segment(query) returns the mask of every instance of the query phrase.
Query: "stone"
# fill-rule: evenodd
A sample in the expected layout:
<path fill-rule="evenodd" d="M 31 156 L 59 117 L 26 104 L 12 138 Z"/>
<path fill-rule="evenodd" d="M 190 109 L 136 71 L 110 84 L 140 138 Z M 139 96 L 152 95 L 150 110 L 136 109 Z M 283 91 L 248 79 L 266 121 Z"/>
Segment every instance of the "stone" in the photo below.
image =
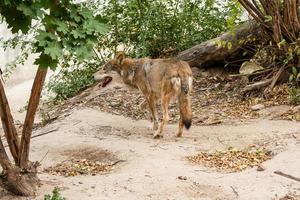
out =
<path fill-rule="evenodd" d="M 254 73 L 258 71 L 260 71 L 264 69 L 262 66 L 258 65 L 257 64 L 252 62 L 247 61 L 245 62 L 244 62 L 240 68 L 239 72 L 240 74 L 244 74 L 245 75 Z"/>
<path fill-rule="evenodd" d="M 251 107 L 252 112 L 253 111 L 258 111 L 263 109 L 266 107 L 262 104 L 257 104 Z"/>

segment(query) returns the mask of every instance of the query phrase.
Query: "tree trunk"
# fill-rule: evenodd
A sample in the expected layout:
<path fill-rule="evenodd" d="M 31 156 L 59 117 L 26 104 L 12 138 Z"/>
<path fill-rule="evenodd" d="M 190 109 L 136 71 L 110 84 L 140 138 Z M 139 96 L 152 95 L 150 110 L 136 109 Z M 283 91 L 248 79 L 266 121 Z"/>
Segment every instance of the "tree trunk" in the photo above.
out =
<path fill-rule="evenodd" d="M 30 141 L 32 130 L 33 123 L 41 94 L 47 71 L 46 69 L 39 69 L 38 70 L 33 84 L 30 98 L 27 112 L 23 128 L 22 136 L 20 144 L 15 127 L 13 121 L 7 99 L 2 82 L 0 82 L 0 112 L 4 130 L 9 147 L 12 154 L 15 160 L 15 166 L 11 163 L 8 157 L 1 139 L 0 137 L 0 164 L 3 169 L 3 171 L 0 177 L 3 186 L 9 191 L 15 194 L 25 196 L 33 196 L 39 183 L 39 180 L 37 176 L 37 169 L 38 163 L 33 163 L 29 161 L 29 155 Z"/>
<path fill-rule="evenodd" d="M 36 175 L 36 165 L 32 165 L 31 169 L 25 172 L 22 172 L 19 168 L 14 166 L 9 159 L 6 152 L 2 141 L 0 137 L 0 164 L 3 170 L 3 171 L 0 175 L 1 184 L 4 188 L 13 193 L 18 195 L 27 196 L 33 196 L 35 193 L 36 188 L 38 185 L 39 181 Z"/>
<path fill-rule="evenodd" d="M 16 195 L 27 196 L 34 196 L 36 190 L 39 185 L 39 180 L 37 176 L 37 172 L 36 170 L 28 172 L 22 172 L 18 167 L 11 165 L 9 169 L 3 171 L 0 177 L 3 186 L 7 191 L 11 192 Z"/>
<path fill-rule="evenodd" d="M 203 67 L 211 65 L 223 61 L 230 56 L 236 54 L 236 56 L 242 56 L 238 52 L 242 47 L 249 43 L 253 41 L 251 37 L 255 38 L 259 32 L 259 26 L 256 22 L 252 21 L 248 21 L 233 31 L 225 33 L 222 35 L 216 38 L 202 43 L 184 51 L 178 54 L 177 58 L 181 60 L 187 61 L 191 67 Z"/>
<path fill-rule="evenodd" d="M 18 162 L 19 140 L 16 129 L 14 123 L 13 117 L 12 117 L 10 109 L 4 89 L 2 80 L 0 80 L 0 112 L 3 129 L 10 149 L 10 151 L 16 163 Z"/>
<path fill-rule="evenodd" d="M 31 94 L 25 119 L 23 128 L 21 141 L 19 155 L 19 161 L 18 165 L 21 169 L 29 167 L 27 165 L 29 162 L 30 138 L 31 140 L 32 129 L 34 121 L 35 116 L 39 102 L 42 90 L 47 72 L 47 69 L 40 69 L 40 67 L 37 71 L 33 85 L 31 92 Z"/>

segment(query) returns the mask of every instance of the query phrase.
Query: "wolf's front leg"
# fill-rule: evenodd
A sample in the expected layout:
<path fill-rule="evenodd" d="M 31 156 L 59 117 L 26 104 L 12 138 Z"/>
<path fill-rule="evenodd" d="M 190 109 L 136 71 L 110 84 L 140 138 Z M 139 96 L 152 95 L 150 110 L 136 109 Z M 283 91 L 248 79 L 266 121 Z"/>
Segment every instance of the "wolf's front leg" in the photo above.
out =
<path fill-rule="evenodd" d="M 150 117 L 150 119 L 153 123 L 153 120 L 152 115 L 149 116 L 148 111 L 149 111 L 148 106 L 149 108 L 147 100 L 144 100 L 139 106 L 139 107 L 141 111 L 144 115 L 144 116 L 148 118 L 149 117 Z"/>

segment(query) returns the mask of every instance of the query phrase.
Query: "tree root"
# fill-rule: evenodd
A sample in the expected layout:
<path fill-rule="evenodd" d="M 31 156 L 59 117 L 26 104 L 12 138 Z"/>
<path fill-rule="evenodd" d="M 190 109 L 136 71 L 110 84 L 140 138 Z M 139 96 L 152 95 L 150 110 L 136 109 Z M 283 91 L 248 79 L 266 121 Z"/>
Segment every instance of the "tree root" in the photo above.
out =
<path fill-rule="evenodd" d="M 38 186 L 40 186 L 40 181 L 37 176 L 36 164 L 32 164 L 30 171 L 29 169 L 25 171 L 15 167 L 2 172 L 0 176 L 0 180 L 1 184 L 5 189 L 14 194 L 22 196 L 35 196 L 36 192 Z"/>

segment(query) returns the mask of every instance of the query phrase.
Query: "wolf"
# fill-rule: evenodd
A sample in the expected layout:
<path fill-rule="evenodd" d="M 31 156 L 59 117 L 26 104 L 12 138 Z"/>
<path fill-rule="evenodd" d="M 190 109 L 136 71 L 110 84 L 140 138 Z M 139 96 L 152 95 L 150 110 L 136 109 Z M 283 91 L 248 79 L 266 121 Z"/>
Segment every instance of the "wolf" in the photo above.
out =
<path fill-rule="evenodd" d="M 169 59 L 157 59 L 143 58 L 139 59 L 127 58 L 123 52 L 117 52 L 116 56 L 105 64 L 103 67 L 103 71 L 116 71 L 121 76 L 124 83 L 140 90 L 145 97 L 145 101 L 141 104 L 141 108 L 145 108 L 147 105 L 151 114 L 153 122 L 154 137 L 155 139 L 162 138 L 164 134 L 164 128 L 169 120 L 168 107 L 172 98 L 177 98 L 179 103 L 180 116 L 179 123 L 179 127 L 176 137 L 182 137 L 184 125 L 187 130 L 191 127 L 192 122 L 191 97 L 193 77 L 191 68 L 187 62 L 171 58 Z M 161 101 L 161 107 L 164 114 L 160 123 L 158 122 L 156 105 L 159 100 Z"/>

